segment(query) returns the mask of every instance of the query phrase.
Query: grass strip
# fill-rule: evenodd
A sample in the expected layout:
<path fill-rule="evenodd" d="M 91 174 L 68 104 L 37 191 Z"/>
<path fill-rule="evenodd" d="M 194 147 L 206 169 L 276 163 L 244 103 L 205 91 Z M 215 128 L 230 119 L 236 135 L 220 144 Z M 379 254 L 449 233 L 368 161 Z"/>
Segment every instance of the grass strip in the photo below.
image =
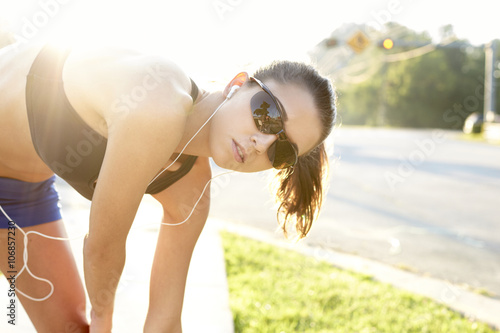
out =
<path fill-rule="evenodd" d="M 376 333 L 380 332 L 397 333 L 411 332 L 420 333 L 438 333 L 497 332 L 485 324 L 469 319 L 430 299 L 397 289 L 389 285 L 375 281 L 369 276 L 339 269 L 328 263 L 290 251 L 227 232 L 221 232 L 224 249 L 230 296 L 230 304 L 233 315 L 236 333 L 243 333 L 340 332 Z"/>

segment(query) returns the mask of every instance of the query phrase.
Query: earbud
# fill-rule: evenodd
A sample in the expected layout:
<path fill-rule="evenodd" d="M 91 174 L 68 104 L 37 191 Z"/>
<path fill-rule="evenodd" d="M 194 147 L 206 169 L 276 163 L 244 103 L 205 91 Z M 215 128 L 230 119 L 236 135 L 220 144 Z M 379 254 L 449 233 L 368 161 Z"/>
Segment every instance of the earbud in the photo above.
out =
<path fill-rule="evenodd" d="M 237 85 L 233 85 L 231 88 L 231 89 L 226 98 L 226 99 L 230 99 L 234 94 L 234 93 L 241 87 Z"/>

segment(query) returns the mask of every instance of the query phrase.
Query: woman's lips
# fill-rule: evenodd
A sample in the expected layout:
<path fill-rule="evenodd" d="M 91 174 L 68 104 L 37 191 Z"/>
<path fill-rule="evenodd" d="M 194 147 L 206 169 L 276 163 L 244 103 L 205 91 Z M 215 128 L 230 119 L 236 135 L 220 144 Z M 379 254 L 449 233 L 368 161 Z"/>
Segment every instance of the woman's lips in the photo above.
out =
<path fill-rule="evenodd" d="M 245 159 L 245 155 L 244 150 L 236 141 L 232 140 L 232 147 L 234 159 L 239 163 L 244 163 Z"/>

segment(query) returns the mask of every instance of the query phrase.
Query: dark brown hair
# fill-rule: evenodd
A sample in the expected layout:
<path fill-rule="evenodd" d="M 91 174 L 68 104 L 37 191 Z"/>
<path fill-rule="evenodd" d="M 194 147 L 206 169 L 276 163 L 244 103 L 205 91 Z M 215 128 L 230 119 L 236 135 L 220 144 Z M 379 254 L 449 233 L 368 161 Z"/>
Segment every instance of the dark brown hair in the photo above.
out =
<path fill-rule="evenodd" d="M 292 168 L 279 170 L 276 175 L 277 186 L 276 191 L 276 200 L 279 204 L 277 215 L 281 226 L 286 236 L 288 228 L 294 225 L 299 237 L 302 238 L 306 236 L 319 213 L 323 200 L 323 196 L 329 167 L 327 154 L 325 150 L 324 141 L 331 132 L 336 120 L 336 95 L 330 80 L 320 75 L 314 67 L 303 63 L 287 61 L 279 61 L 257 70 L 253 76 L 262 81 L 271 80 L 283 84 L 296 84 L 307 89 L 314 99 L 317 112 L 322 124 L 321 137 L 315 148 L 299 157 L 296 165 Z"/>

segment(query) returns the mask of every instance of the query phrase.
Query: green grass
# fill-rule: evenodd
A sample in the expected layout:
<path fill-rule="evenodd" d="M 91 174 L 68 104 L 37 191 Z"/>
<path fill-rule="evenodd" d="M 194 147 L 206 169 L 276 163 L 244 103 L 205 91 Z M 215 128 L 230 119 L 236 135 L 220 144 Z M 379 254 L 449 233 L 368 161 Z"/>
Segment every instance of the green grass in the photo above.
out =
<path fill-rule="evenodd" d="M 352 332 L 365 333 L 385 332 L 396 333 L 413 332 L 417 333 L 468 332 L 496 332 L 483 323 L 474 322 L 427 298 L 418 296 L 375 281 L 371 277 L 338 269 L 327 263 L 289 251 L 226 232 L 222 233 L 230 295 L 230 304 L 234 319 L 235 331 L 244 333 L 337 332 L 348 333 Z"/>

